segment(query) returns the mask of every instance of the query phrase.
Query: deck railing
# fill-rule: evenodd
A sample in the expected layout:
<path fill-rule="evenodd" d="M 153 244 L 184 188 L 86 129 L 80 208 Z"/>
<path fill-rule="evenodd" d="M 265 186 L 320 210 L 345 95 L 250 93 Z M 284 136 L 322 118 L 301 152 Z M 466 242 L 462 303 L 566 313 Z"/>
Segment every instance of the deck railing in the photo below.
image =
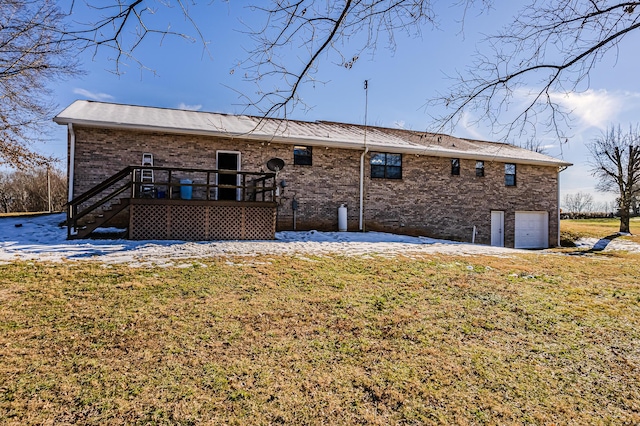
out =
<path fill-rule="evenodd" d="M 67 205 L 67 214 L 68 236 L 70 237 L 77 232 L 80 220 L 115 199 L 120 198 L 144 198 L 198 200 L 216 201 L 220 200 L 244 202 L 276 202 L 276 188 L 275 173 L 226 170 L 148 166 L 128 166 L 72 200 Z"/>
<path fill-rule="evenodd" d="M 275 200 L 275 173 L 255 172 L 227 170 L 207 170 L 191 168 L 179 168 L 131 166 L 133 174 L 132 187 L 132 198 L 155 198 L 209 200 L 259 201 L 271 202 Z M 146 180 L 143 172 L 153 171 L 153 181 Z M 228 183 L 235 179 L 235 183 Z"/>

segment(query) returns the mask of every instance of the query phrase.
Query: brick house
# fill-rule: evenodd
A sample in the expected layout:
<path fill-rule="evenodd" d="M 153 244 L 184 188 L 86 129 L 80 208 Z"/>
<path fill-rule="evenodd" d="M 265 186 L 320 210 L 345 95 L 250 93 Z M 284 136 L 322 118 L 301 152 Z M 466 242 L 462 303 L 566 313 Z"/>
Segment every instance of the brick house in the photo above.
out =
<path fill-rule="evenodd" d="M 118 215 L 133 228 L 134 217 L 149 216 L 135 226 L 142 227 L 151 222 L 170 223 L 173 231 L 162 230 L 155 238 L 203 239 L 269 237 L 273 234 L 238 233 L 238 229 L 216 234 L 212 229 L 226 222 L 220 216 L 231 215 L 237 223 L 246 224 L 260 216 L 273 223 L 273 230 L 338 230 L 338 207 L 345 205 L 347 230 L 376 230 L 511 247 L 538 248 L 558 245 L 559 236 L 559 172 L 571 164 L 548 156 L 506 144 L 457 138 L 446 135 L 331 122 L 307 122 L 124 105 L 78 100 L 53 119 L 69 129 L 69 201 L 75 200 L 129 166 L 139 166 L 130 170 L 130 188 L 126 194 L 133 204 Z M 144 201 L 136 200 L 135 188 L 141 188 L 141 160 L 146 153 L 153 156 L 154 193 Z M 181 200 L 178 182 L 181 172 L 183 177 L 190 173 L 194 193 L 204 194 L 202 200 Z M 264 204 L 256 205 L 256 181 L 271 191 Z M 246 213 L 265 206 L 273 209 L 273 213 Z M 219 209 L 236 207 L 245 202 L 244 212 Z M 196 207 L 200 213 L 186 212 L 184 203 Z M 281 170 L 270 170 L 274 164 L 282 166 Z M 205 235 L 196 231 L 206 228 Z"/>

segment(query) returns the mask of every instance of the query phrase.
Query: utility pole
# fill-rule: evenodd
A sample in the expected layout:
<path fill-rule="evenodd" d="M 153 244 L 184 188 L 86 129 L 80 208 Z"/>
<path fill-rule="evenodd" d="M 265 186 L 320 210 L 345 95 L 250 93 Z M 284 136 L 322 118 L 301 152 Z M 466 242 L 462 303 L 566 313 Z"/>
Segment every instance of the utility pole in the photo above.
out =
<path fill-rule="evenodd" d="M 51 189 L 50 168 L 50 163 L 47 163 L 47 181 L 48 201 L 48 212 L 50 213 L 52 212 L 52 208 Z"/>

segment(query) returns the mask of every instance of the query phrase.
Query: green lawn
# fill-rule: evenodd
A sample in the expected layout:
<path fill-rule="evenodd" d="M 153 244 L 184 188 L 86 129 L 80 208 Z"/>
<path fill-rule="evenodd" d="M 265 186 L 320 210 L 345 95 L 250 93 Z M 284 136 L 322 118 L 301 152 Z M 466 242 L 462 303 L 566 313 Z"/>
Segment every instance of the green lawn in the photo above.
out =
<path fill-rule="evenodd" d="M 210 261 L 187 268 L 136 269 L 79 262 L 54 264 L 20 263 L 0 266 L 0 421 L 4 424 L 577 424 L 640 424 L 640 267 L 639 256 L 622 255 L 574 256 L 529 254 L 503 258 L 434 256 L 418 258 L 268 257 Z"/>

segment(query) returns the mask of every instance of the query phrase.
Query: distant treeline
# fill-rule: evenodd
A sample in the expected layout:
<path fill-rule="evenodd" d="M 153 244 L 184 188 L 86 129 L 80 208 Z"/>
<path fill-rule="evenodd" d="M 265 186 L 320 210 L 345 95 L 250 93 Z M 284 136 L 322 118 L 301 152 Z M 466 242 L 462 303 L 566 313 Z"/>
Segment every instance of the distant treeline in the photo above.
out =
<path fill-rule="evenodd" d="M 55 168 L 50 167 L 47 180 L 47 167 L 15 171 L 0 172 L 0 213 L 25 212 L 40 212 L 49 210 L 49 187 L 51 199 L 51 211 L 63 211 L 66 201 L 67 187 L 66 174 Z"/>
<path fill-rule="evenodd" d="M 619 217 L 619 215 L 609 212 L 584 212 L 580 213 L 560 212 L 560 219 L 585 219 L 606 218 L 610 218 Z"/>

